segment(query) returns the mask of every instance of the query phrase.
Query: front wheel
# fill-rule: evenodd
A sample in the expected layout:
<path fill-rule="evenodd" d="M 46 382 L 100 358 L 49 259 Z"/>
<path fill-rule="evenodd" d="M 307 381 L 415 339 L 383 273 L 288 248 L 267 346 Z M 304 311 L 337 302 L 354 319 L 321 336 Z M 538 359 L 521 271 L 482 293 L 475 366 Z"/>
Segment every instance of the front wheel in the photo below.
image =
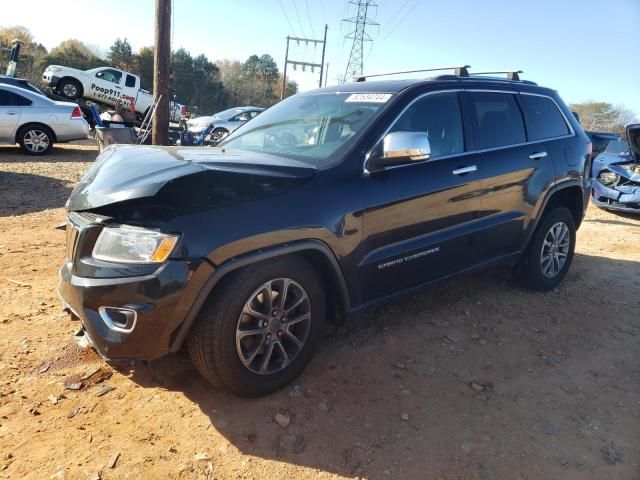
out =
<path fill-rule="evenodd" d="M 544 291 L 552 290 L 564 279 L 571 265 L 575 249 L 576 235 L 575 221 L 570 211 L 563 207 L 556 207 L 545 215 L 538 226 L 525 252 L 516 267 L 516 274 L 519 280 L 526 286 L 535 290 Z"/>
<path fill-rule="evenodd" d="M 210 136 L 210 143 L 214 146 L 221 142 L 229 133 L 228 131 L 222 128 L 217 128 L 215 129 L 214 129 Z"/>
<path fill-rule="evenodd" d="M 266 262 L 234 272 L 217 287 L 205 305 L 189 336 L 188 343 L 190 355 L 195 366 L 202 375 L 213 384 L 241 396 L 258 396 L 276 391 L 295 379 L 310 361 L 322 334 L 325 318 L 325 297 L 319 278 L 312 266 L 302 259 L 286 258 Z"/>
<path fill-rule="evenodd" d="M 76 100 L 82 96 L 82 88 L 81 84 L 77 81 L 70 78 L 66 78 L 61 80 L 58 84 L 56 89 L 59 95 L 69 100 Z"/>

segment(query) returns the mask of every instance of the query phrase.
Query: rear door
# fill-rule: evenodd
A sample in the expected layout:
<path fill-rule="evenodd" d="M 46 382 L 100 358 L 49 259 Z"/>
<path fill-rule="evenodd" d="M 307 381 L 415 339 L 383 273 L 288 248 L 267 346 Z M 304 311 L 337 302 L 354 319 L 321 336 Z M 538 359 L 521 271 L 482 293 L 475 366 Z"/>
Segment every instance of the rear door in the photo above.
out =
<path fill-rule="evenodd" d="M 5 143 L 14 144 L 16 129 L 19 124 L 20 119 L 22 115 L 22 108 L 27 104 L 31 103 L 28 99 L 19 96 L 12 92 L 5 89 L 0 86 L 0 143 Z"/>
<path fill-rule="evenodd" d="M 464 154 L 464 131 L 458 92 L 428 93 L 414 101 L 393 124 L 389 131 L 408 131 L 427 132 L 431 146 L 431 158 L 424 162 L 390 168 L 364 176 L 362 197 L 371 200 L 363 215 L 364 237 L 362 257 L 359 268 L 362 287 L 362 301 L 366 302 L 407 289 L 467 268 L 476 262 L 475 247 L 470 241 L 469 234 L 480 214 L 480 196 L 482 189 L 482 177 Z"/>
<path fill-rule="evenodd" d="M 554 168 L 549 149 L 542 143 L 529 142 L 518 92 L 500 91 L 467 91 L 464 95 L 469 129 L 472 137 L 473 162 L 486 174 L 482 197 L 484 227 L 474 234 L 482 258 L 487 261 L 512 254 L 522 249 L 525 235 L 533 216 L 533 210 L 542 192 L 546 190 L 555 178 Z"/>

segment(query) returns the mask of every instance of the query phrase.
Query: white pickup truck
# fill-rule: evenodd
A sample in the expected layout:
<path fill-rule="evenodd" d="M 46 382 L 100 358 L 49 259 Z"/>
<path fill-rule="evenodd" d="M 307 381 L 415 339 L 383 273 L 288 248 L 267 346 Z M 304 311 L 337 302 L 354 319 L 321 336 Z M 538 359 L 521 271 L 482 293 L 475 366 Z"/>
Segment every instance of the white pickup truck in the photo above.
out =
<path fill-rule="evenodd" d="M 53 92 L 69 100 L 76 100 L 80 98 L 90 100 L 113 107 L 119 97 L 126 96 L 135 99 L 135 108 L 137 117 L 141 121 L 154 101 L 151 93 L 141 88 L 140 76 L 111 67 L 100 67 L 84 71 L 68 67 L 56 65 L 49 65 L 43 73 L 43 80 Z M 170 102 L 170 120 L 176 122 L 186 114 L 186 107 L 175 102 Z"/>

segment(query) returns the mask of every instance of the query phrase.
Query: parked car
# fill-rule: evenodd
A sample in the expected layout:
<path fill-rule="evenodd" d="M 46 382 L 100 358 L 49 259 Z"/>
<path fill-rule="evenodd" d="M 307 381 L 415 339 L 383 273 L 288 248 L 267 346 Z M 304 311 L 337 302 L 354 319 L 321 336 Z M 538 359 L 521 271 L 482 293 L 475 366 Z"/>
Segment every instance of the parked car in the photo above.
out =
<path fill-rule="evenodd" d="M 590 141 L 557 92 L 526 81 L 471 76 L 462 68 L 458 75 L 446 75 L 427 80 L 365 81 L 301 93 L 282 101 L 232 133 L 216 148 L 125 146 L 107 149 L 72 192 L 68 204 L 67 249 L 59 290 L 65 305 L 81 319 L 84 330 L 78 333 L 104 357 L 112 359 L 154 359 L 180 350 L 185 341 L 196 369 L 212 383 L 244 396 L 262 395 L 283 387 L 304 370 L 321 338 L 326 321 L 340 323 L 370 307 L 463 273 L 492 265 L 510 266 L 523 284 L 535 290 L 552 290 L 563 280 L 572 262 L 576 237 L 589 197 Z"/>
<path fill-rule="evenodd" d="M 610 210 L 640 213 L 640 123 L 626 126 L 627 140 L 612 141 L 603 152 L 594 159 L 592 171 L 593 181 L 592 202 L 599 207 Z"/>
<path fill-rule="evenodd" d="M 213 124 L 214 128 L 210 136 L 211 142 L 215 144 L 219 143 L 222 139 L 251 119 L 255 117 L 266 109 L 262 108 L 246 106 L 228 109 L 213 115 L 197 117 L 187 122 L 188 129 L 192 134 L 196 136 Z"/>
<path fill-rule="evenodd" d="M 13 145 L 19 143 L 24 152 L 31 155 L 41 155 L 47 153 L 54 144 L 87 138 L 89 134 L 89 127 L 80 108 L 75 103 L 54 101 L 42 95 L 8 84 L 0 83 L 0 143 Z"/>
<path fill-rule="evenodd" d="M 46 96 L 46 94 L 27 80 L 8 76 L 4 75 L 0 75 L 0 84 L 6 84 L 11 85 L 22 88 L 41 95 Z"/>
<path fill-rule="evenodd" d="M 69 100 L 75 100 L 82 98 L 101 103 L 114 108 L 117 100 L 121 96 L 132 97 L 135 101 L 135 109 L 139 120 L 142 120 L 153 103 L 153 94 L 141 88 L 141 81 L 138 75 L 111 67 L 100 67 L 84 71 L 78 69 L 56 65 L 50 65 L 45 70 L 42 77 L 44 82 L 50 87 L 53 92 Z M 170 105 L 170 120 L 177 123 L 186 113 L 186 106 L 172 101 Z"/>

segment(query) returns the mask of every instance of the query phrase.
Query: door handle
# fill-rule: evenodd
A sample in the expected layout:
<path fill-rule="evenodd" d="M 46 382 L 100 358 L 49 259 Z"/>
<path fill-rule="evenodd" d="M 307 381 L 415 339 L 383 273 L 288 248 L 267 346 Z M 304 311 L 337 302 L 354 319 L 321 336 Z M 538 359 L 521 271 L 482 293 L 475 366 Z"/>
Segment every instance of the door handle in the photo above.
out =
<path fill-rule="evenodd" d="M 20 113 L 17 111 L 7 111 L 6 113 L 9 115 L 16 115 Z"/>
<path fill-rule="evenodd" d="M 455 169 L 451 172 L 455 175 L 463 175 L 468 173 L 477 171 L 477 166 L 475 165 L 470 165 L 472 166 L 463 167 Z"/>
<path fill-rule="evenodd" d="M 543 152 L 536 152 L 532 154 L 529 155 L 529 158 L 533 160 L 537 160 L 543 158 L 544 158 L 547 156 L 547 152 L 545 151 L 541 151 Z"/>

